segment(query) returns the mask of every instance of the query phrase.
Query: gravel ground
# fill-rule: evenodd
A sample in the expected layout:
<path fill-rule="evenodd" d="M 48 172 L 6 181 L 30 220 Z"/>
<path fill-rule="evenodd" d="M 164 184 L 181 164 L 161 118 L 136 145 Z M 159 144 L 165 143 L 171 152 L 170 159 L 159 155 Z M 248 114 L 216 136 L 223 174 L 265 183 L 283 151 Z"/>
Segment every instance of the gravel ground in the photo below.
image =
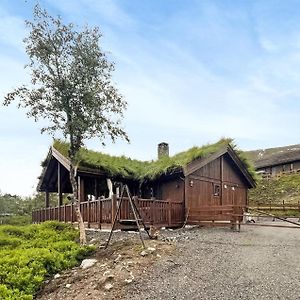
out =
<path fill-rule="evenodd" d="M 288 228 L 256 227 L 243 226 L 241 232 L 233 232 L 228 229 L 215 228 L 211 229 L 190 229 L 171 231 L 163 231 L 161 238 L 175 240 L 177 251 L 171 256 L 165 257 L 149 268 L 147 273 L 129 286 L 127 290 L 127 299 L 133 300 L 138 299 L 162 299 L 166 300 L 171 299 L 280 299 L 300 299 L 300 230 Z"/>

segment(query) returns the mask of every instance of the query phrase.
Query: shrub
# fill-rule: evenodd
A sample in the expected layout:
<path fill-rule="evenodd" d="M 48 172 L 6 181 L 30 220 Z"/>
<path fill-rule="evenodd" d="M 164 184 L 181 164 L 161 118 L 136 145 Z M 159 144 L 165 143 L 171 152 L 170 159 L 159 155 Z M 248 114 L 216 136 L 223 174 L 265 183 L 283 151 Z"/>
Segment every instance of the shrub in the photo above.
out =
<path fill-rule="evenodd" d="M 12 216 L 1 216 L 0 219 L 0 224 L 5 224 L 21 226 L 28 225 L 31 223 L 31 215 L 14 215 Z"/>
<path fill-rule="evenodd" d="M 80 247 L 75 241 L 78 237 L 78 232 L 69 225 L 53 221 L 37 225 L 31 225 L 19 227 L 10 225 L 0 226 L 0 299 L 33 299 L 34 295 L 46 277 L 67 268 L 77 265 L 80 260 L 91 253 L 96 248 L 88 247 Z"/>

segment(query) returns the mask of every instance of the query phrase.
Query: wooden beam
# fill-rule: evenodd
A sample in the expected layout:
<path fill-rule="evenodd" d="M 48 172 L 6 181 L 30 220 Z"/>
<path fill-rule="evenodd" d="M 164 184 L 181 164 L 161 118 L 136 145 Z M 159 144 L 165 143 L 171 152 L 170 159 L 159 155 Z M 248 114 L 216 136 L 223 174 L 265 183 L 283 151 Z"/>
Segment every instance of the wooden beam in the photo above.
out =
<path fill-rule="evenodd" d="M 220 192 L 220 201 L 222 206 L 223 204 L 223 189 L 224 173 L 224 156 L 223 154 L 220 158 L 220 177 L 221 181 Z"/>
<path fill-rule="evenodd" d="M 78 198 L 79 202 L 84 202 L 85 200 L 84 182 L 84 179 L 80 176 L 78 176 Z"/>
<path fill-rule="evenodd" d="M 48 191 L 46 191 L 45 194 L 45 206 L 46 208 L 50 207 L 50 197 L 48 196 L 50 196 Z"/>
<path fill-rule="evenodd" d="M 80 197 L 81 193 L 81 183 L 80 185 L 81 179 L 79 175 L 77 178 L 77 196 L 79 203 L 81 201 Z"/>
<path fill-rule="evenodd" d="M 94 180 L 94 193 L 95 199 L 98 199 L 98 181 L 96 177 Z"/>
<path fill-rule="evenodd" d="M 112 203 L 111 212 L 111 222 L 112 226 L 114 224 L 114 220 L 116 216 L 117 208 L 117 198 L 115 194 L 113 194 L 111 198 Z"/>
<path fill-rule="evenodd" d="M 58 201 L 58 206 L 62 206 L 63 202 L 62 194 L 61 183 L 61 166 L 60 162 L 58 162 L 57 167 L 57 175 L 58 173 L 57 180 L 57 185 Z"/>

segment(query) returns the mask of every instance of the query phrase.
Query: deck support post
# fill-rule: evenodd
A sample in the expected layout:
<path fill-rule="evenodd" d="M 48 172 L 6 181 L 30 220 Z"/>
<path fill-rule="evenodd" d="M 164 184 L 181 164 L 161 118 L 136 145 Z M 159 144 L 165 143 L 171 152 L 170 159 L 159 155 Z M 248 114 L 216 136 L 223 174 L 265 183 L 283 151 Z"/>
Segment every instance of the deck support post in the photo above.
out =
<path fill-rule="evenodd" d="M 95 178 L 94 185 L 94 194 L 95 200 L 98 199 L 98 182 L 97 178 Z"/>
<path fill-rule="evenodd" d="M 79 175 L 78 178 L 78 198 L 79 202 L 84 202 L 85 200 L 84 182 L 83 177 L 82 179 Z"/>
<path fill-rule="evenodd" d="M 170 227 L 172 223 L 172 218 L 171 220 L 172 216 L 172 203 L 170 199 L 168 199 L 168 226 Z"/>
<path fill-rule="evenodd" d="M 150 206 L 150 225 L 151 225 L 153 226 L 155 222 L 154 223 L 154 218 L 156 214 L 155 214 L 154 210 L 155 208 L 154 201 L 151 201 Z"/>
<path fill-rule="evenodd" d="M 89 229 L 90 227 L 90 214 L 91 206 L 90 199 L 88 196 L 87 211 L 87 225 Z"/>
<path fill-rule="evenodd" d="M 50 197 L 48 196 L 50 196 L 48 191 L 46 191 L 45 194 L 45 206 L 46 208 L 50 207 Z"/>
<path fill-rule="evenodd" d="M 57 175 L 58 173 L 57 184 L 58 200 L 58 206 L 62 206 L 63 201 L 62 196 L 61 179 L 61 165 L 58 161 L 58 167 L 57 172 L 58 170 Z"/>
<path fill-rule="evenodd" d="M 71 202 L 71 204 L 70 211 L 71 209 L 70 213 L 71 217 L 70 216 L 71 220 L 71 224 L 73 224 L 73 208 L 74 210 L 73 206 L 73 202 Z"/>
<path fill-rule="evenodd" d="M 61 166 L 59 162 L 58 161 L 57 168 L 57 185 L 58 201 L 58 221 L 61 221 L 61 209 L 62 201 L 61 184 Z"/>
<path fill-rule="evenodd" d="M 220 177 L 221 181 L 220 190 L 220 202 L 222 206 L 223 204 L 223 189 L 224 173 L 224 158 L 222 155 L 220 158 Z"/>
<path fill-rule="evenodd" d="M 64 221 L 66 224 L 66 204 L 64 204 Z"/>
<path fill-rule="evenodd" d="M 101 199 L 98 199 L 98 208 L 99 218 L 98 223 L 99 221 L 98 225 L 99 229 L 101 229 L 102 219 L 102 205 L 103 201 L 102 203 Z"/>

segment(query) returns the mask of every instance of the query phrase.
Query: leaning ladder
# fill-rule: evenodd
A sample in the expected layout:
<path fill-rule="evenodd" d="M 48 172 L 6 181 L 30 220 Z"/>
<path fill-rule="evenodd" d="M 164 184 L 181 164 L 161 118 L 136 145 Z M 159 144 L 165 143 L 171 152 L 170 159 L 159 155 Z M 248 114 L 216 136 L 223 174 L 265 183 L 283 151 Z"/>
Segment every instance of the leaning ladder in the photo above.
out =
<path fill-rule="evenodd" d="M 145 245 L 142 235 L 140 221 L 143 226 L 144 229 L 147 233 L 150 239 L 151 239 L 151 237 L 140 214 L 140 213 L 132 199 L 132 197 L 128 187 L 128 185 L 123 185 L 121 191 L 121 195 L 117 210 L 114 219 L 113 225 L 108 239 L 105 248 L 107 248 L 109 244 L 112 237 L 112 235 L 114 231 L 118 216 L 124 197 L 125 192 L 126 192 L 128 197 L 130 206 L 132 210 L 134 218 L 134 220 L 119 220 L 120 223 L 121 221 L 133 224 L 135 223 L 138 229 L 140 238 L 144 249 L 146 248 Z"/>

